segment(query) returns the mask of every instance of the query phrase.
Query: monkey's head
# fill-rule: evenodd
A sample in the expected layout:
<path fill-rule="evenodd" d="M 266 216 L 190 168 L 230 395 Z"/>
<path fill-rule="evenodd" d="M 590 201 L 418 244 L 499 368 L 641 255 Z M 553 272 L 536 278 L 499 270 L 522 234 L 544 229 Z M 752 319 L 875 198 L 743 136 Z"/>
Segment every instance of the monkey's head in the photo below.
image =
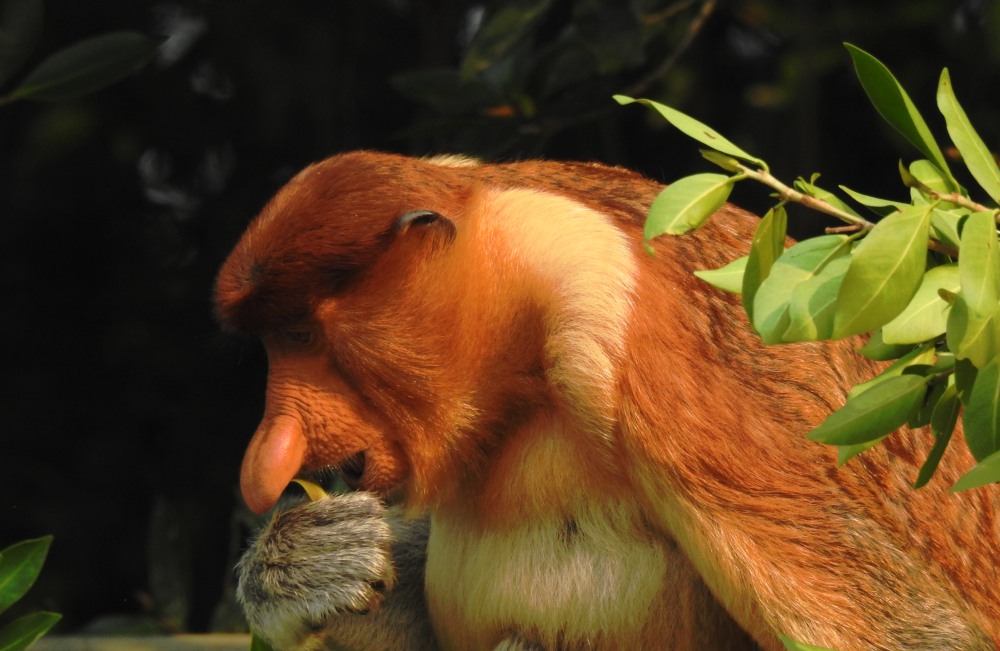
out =
<path fill-rule="evenodd" d="M 542 327 L 530 289 L 513 287 L 520 281 L 504 253 L 504 243 L 480 217 L 478 184 L 468 170 L 389 155 L 354 151 L 305 168 L 278 193 L 249 227 L 219 273 L 215 296 L 217 316 L 225 329 L 260 338 L 267 349 L 269 372 L 265 414 L 247 450 L 241 472 L 241 489 L 250 508 L 259 513 L 272 507 L 290 480 L 303 473 L 340 465 L 351 482 L 369 491 L 403 490 L 411 504 L 425 504 L 439 497 L 448 482 L 462 480 L 490 450 L 496 433 L 544 393 Z"/>

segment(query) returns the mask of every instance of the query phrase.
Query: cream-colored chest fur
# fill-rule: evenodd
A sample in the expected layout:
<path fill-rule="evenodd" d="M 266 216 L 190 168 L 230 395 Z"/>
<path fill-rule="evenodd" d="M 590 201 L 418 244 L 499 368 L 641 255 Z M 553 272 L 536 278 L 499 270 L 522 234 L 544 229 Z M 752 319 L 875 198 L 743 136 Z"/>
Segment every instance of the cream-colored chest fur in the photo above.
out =
<path fill-rule="evenodd" d="M 644 526 L 642 514 L 635 505 L 597 501 L 569 517 L 532 520 L 508 530 L 475 529 L 459 518 L 433 517 L 426 572 L 428 602 L 439 641 L 444 649 L 470 651 L 492 648 L 510 632 L 517 632 L 547 648 L 643 649 L 651 631 L 664 623 L 655 621 L 667 615 L 660 606 L 664 599 L 671 553 L 675 553 L 667 541 Z"/>

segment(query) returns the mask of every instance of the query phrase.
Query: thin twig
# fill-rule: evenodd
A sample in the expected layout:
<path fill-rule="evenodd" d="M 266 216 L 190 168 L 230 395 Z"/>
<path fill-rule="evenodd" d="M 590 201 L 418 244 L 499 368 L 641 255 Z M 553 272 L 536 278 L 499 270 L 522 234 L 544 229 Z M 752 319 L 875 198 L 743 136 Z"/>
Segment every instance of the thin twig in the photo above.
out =
<path fill-rule="evenodd" d="M 829 227 L 825 229 L 825 233 L 830 234 L 846 233 L 851 232 L 856 232 L 862 229 L 864 227 L 860 225 L 846 225 L 848 226 L 836 227 Z"/>

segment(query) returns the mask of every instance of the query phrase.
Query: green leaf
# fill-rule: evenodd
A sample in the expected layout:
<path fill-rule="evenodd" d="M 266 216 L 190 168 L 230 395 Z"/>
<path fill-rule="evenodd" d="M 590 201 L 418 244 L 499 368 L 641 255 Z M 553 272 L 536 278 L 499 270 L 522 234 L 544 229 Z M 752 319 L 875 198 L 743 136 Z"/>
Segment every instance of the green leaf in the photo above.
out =
<path fill-rule="evenodd" d="M 955 293 L 961 288 L 958 264 L 948 264 L 933 268 L 925 273 L 919 288 L 905 309 L 895 318 L 883 326 L 883 340 L 890 344 L 917 344 L 941 335 L 946 331 L 948 315 L 952 306 L 937 293 L 941 287 Z"/>
<path fill-rule="evenodd" d="M 968 404 L 965 409 L 963 419 L 965 439 L 970 450 L 977 461 L 982 461 L 987 457 L 1000 450 L 1000 355 L 994 357 L 984 366 L 979 369 Z"/>
<path fill-rule="evenodd" d="M 957 294 L 948 317 L 947 330 L 947 346 L 960 360 L 969 359 L 976 368 L 981 368 L 993 357 L 1000 352 L 1000 309 L 987 316 L 982 316 L 970 310 L 962 294 Z"/>
<path fill-rule="evenodd" d="M 919 472 L 914 488 L 918 489 L 926 485 L 936 470 L 951 439 L 958 417 L 961 406 L 954 382 L 949 378 L 949 383 L 934 407 L 931 418 L 932 432 L 936 439 L 934 444 Z"/>
<path fill-rule="evenodd" d="M 613 98 L 620 104 L 640 103 L 655 109 L 671 124 L 693 139 L 715 150 L 753 163 L 766 169 L 764 161 L 749 154 L 738 147 L 713 129 L 675 109 L 654 101 L 643 99 L 635 99 L 622 95 L 614 95 Z"/>
<path fill-rule="evenodd" d="M 919 287 L 925 268 L 931 210 L 926 207 L 909 207 L 879 221 L 854 252 L 852 263 L 845 277 L 839 293 L 834 321 L 833 338 L 839 339 L 873 330 L 892 320 L 906 307 Z"/>
<path fill-rule="evenodd" d="M 24 651 L 49 630 L 62 618 L 60 614 L 48 612 L 37 612 L 18 618 L 0 630 L 0 651 Z"/>
<path fill-rule="evenodd" d="M 722 290 L 738 294 L 741 293 L 744 273 L 749 257 L 750 256 L 744 256 L 733 261 L 721 268 L 713 270 L 699 270 L 694 272 L 695 276 Z"/>
<path fill-rule="evenodd" d="M 774 264 L 768 276 L 761 284 L 755 296 L 753 310 L 753 325 L 766 345 L 779 344 L 789 325 L 789 305 L 793 292 L 798 285 L 813 278 L 832 260 L 849 254 L 849 246 L 844 246 L 848 239 L 845 235 L 826 235 L 802 241 L 783 251 Z"/>
<path fill-rule="evenodd" d="M 23 541 L 2 550 L 0 560 L 0 614 L 23 596 L 30 589 L 41 569 L 52 541 L 52 535 L 41 538 Z"/>
<path fill-rule="evenodd" d="M 789 302 L 789 326 L 781 338 L 785 343 L 828 340 L 832 335 L 837 296 L 844 277 L 851 262 L 850 255 L 845 255 L 834 260 L 826 265 L 821 272 L 795 287 Z"/>
<path fill-rule="evenodd" d="M 962 294 L 968 308 L 978 316 L 985 316 L 995 313 L 1000 305 L 1000 247 L 998 243 L 994 218 L 992 212 L 977 212 L 969 215 L 962 230 L 961 245 L 961 255 L 959 260 Z"/>
<path fill-rule="evenodd" d="M 913 350 L 900 358 L 887 367 L 878 375 L 872 379 L 854 386 L 850 391 L 848 396 L 849 400 L 858 396 L 889 378 L 902 375 L 907 368 L 920 365 L 928 365 L 933 362 L 936 352 L 933 345 L 927 344 Z"/>
<path fill-rule="evenodd" d="M 452 68 L 427 68 L 393 76 L 389 80 L 390 85 L 399 93 L 409 99 L 426 104 L 443 113 L 455 114 L 479 108 L 499 105 L 504 101 L 503 97 L 478 78 L 466 78 L 458 71 Z"/>
<path fill-rule="evenodd" d="M 940 381 L 932 385 L 931 391 L 927 395 L 923 403 L 908 423 L 909 427 L 914 430 L 927 426 L 931 423 L 933 412 L 936 407 L 938 402 L 949 386 L 948 382 Z M 928 375 L 933 374 L 928 372 L 923 374 Z"/>
<path fill-rule="evenodd" d="M 841 185 L 839 187 L 856 201 L 868 207 L 881 216 L 885 216 L 909 206 L 909 204 L 874 197 L 853 191 L 845 186 Z"/>
<path fill-rule="evenodd" d="M 732 177 L 718 174 L 700 174 L 682 178 L 667 186 L 657 197 L 651 206 L 644 227 L 644 245 L 648 253 L 653 254 L 649 241 L 665 233 L 679 235 L 701 227 L 709 217 L 725 203 L 731 191 L 733 183 Z"/>
<path fill-rule="evenodd" d="M 853 445 L 869 442 L 892 433 L 907 423 L 913 413 L 921 404 L 930 378 L 911 373 L 889 378 L 849 400 L 843 407 L 832 414 L 806 437 L 811 440 L 833 445 Z"/>
<path fill-rule="evenodd" d="M 959 187 L 948 167 L 946 160 L 923 119 L 905 91 L 888 69 L 874 57 L 853 45 L 844 43 L 852 57 L 859 80 L 877 110 L 884 118 L 932 161 L 947 175 L 953 192 Z"/>
<path fill-rule="evenodd" d="M 951 488 L 951 492 L 956 492 L 966 490 L 1000 482 L 1000 452 L 997 452 L 982 460 L 967 473 Z"/>
<path fill-rule="evenodd" d="M 869 340 L 858 352 L 872 360 L 877 361 L 887 361 L 899 358 L 903 356 L 915 348 L 911 345 L 891 345 L 884 342 L 882 331 L 883 330 L 879 329 L 874 331 Z"/>
<path fill-rule="evenodd" d="M 949 185 L 949 181 L 937 166 L 930 161 L 922 159 L 914 161 L 910 164 L 909 171 L 912 177 L 931 190 L 940 194 L 947 194 L 952 191 Z"/>
<path fill-rule="evenodd" d="M 859 444 L 838 446 L 838 468 L 847 463 L 850 459 L 882 442 L 887 437 L 883 436 L 871 441 Z"/>
<path fill-rule="evenodd" d="M 784 253 L 787 223 L 787 213 L 781 204 L 768 211 L 758 224 L 754 234 L 744 274 L 741 294 L 743 306 L 751 325 L 753 321 L 754 300 L 759 287 L 767 278 L 775 261 Z"/>
<path fill-rule="evenodd" d="M 971 396 L 971 392 L 978 374 L 978 368 L 968 359 L 956 359 L 954 376 L 956 387 L 959 398 L 963 405 L 967 405 Z"/>
<path fill-rule="evenodd" d="M 833 650 L 822 647 L 807 644 L 799 642 L 778 633 L 779 638 L 784 645 L 787 651 L 833 651 Z"/>
<path fill-rule="evenodd" d="M 255 633 L 252 633 L 250 651 L 273 651 L 269 644 L 266 642 Z"/>
<path fill-rule="evenodd" d="M 795 189 L 811 197 L 824 201 L 837 208 L 847 213 L 860 218 L 860 215 L 833 193 L 818 186 L 811 182 L 806 181 L 801 177 L 794 182 Z M 813 174 L 813 180 L 819 176 L 819 174 Z"/>
<path fill-rule="evenodd" d="M 739 166 L 740 164 L 737 159 L 730 157 L 713 150 L 707 149 L 698 149 L 702 156 L 707 160 L 730 172 L 740 172 Z"/>
<path fill-rule="evenodd" d="M 43 8 L 41 0 L 1 0 L 0 5 L 0 85 L 6 83 L 19 69 L 31 53 L 40 34 L 42 26 Z"/>
<path fill-rule="evenodd" d="M 995 202 L 1000 203 L 1000 170 L 991 152 L 974 129 L 965 112 L 957 100 L 952 87 L 949 73 L 946 67 L 941 74 L 937 94 L 937 102 L 939 109 L 945 118 L 949 135 L 962 156 L 965 163 L 973 177 Z"/>
<path fill-rule="evenodd" d="M 938 241 L 943 243 L 956 249 L 960 249 L 959 223 L 963 216 L 954 212 L 940 210 L 935 208 L 933 211 L 931 219 L 931 229 L 930 236 Z"/>
<path fill-rule="evenodd" d="M 53 101 L 71 99 L 102 89 L 141 70 L 150 62 L 163 39 L 149 37 L 136 32 L 122 31 L 87 39 L 57 52 L 46 59 L 28 75 L 11 94 L 12 99 L 22 98 L 36 100 Z"/>

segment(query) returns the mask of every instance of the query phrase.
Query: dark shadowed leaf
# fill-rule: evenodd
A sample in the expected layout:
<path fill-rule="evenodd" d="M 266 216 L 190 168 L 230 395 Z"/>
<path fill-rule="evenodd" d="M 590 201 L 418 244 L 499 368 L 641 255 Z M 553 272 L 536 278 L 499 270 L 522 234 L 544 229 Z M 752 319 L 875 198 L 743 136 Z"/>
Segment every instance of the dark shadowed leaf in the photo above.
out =
<path fill-rule="evenodd" d="M 741 149 L 710 127 L 670 107 L 654 101 L 642 99 L 635 99 L 622 95 L 616 95 L 612 97 L 620 104 L 625 105 L 635 102 L 650 106 L 656 110 L 674 126 L 690 137 L 715 150 L 753 163 L 762 167 L 766 166 L 762 160 L 752 156 Z"/>
<path fill-rule="evenodd" d="M 967 406 L 978 373 L 978 369 L 969 359 L 957 359 L 955 365 L 955 381 L 956 387 L 960 401 Z"/>
<path fill-rule="evenodd" d="M 43 7 L 41 0 L 0 0 L 0 85 L 4 84 L 18 71 L 32 51 L 36 43 L 42 27 Z"/>
<path fill-rule="evenodd" d="M 735 260 L 721 268 L 713 270 L 703 270 L 695 271 L 694 275 L 699 278 L 720 289 L 737 294 L 741 293 L 744 273 L 749 256 L 745 256 Z"/>
<path fill-rule="evenodd" d="M 12 93 L 10 97 L 48 101 L 53 101 L 70 99 L 102 89 L 139 71 L 150 62 L 163 39 L 149 37 L 136 32 L 123 31 L 108 34 L 85 40 L 57 52 L 46 59 L 28 75 Z"/>
<path fill-rule="evenodd" d="M 945 68 L 941 73 L 937 95 L 938 108 L 945 117 L 948 132 L 973 177 L 994 201 L 1000 203 L 1000 169 L 989 149 L 975 130 L 954 94 L 948 70 Z"/>
<path fill-rule="evenodd" d="M 884 342 L 892 344 L 916 344 L 941 335 L 946 331 L 948 315 L 952 306 L 937 293 L 942 288 L 956 293 L 960 288 L 958 264 L 948 264 L 936 267 L 926 272 L 916 293 L 902 313 L 882 327 Z"/>
<path fill-rule="evenodd" d="M 389 82 L 397 92 L 410 99 L 424 103 L 444 113 L 460 113 L 474 108 L 495 106 L 504 100 L 487 85 L 478 79 L 464 77 L 456 70 L 449 68 L 430 68 L 393 76 Z"/>
<path fill-rule="evenodd" d="M 264 640 L 254 633 L 251 637 L 250 651 L 273 651 L 271 647 Z"/>
<path fill-rule="evenodd" d="M 1000 450 L 1000 355 L 992 358 L 986 365 L 979 369 L 969 400 L 963 415 L 964 433 L 969 449 L 978 462 Z"/>
<path fill-rule="evenodd" d="M 913 345 L 894 345 L 886 344 L 883 339 L 882 330 L 878 329 L 873 332 L 868 342 L 858 352 L 872 360 L 879 361 L 887 361 L 900 358 L 915 348 Z"/>
<path fill-rule="evenodd" d="M 789 302 L 789 325 L 781 339 L 785 342 L 818 341 L 830 339 L 832 335 L 836 301 L 842 281 L 850 264 L 850 256 L 845 255 L 830 262 L 819 274 L 795 287 Z"/>
<path fill-rule="evenodd" d="M 487 22 L 477 31 L 461 66 L 463 76 L 470 77 L 492 65 L 509 53 L 516 44 L 529 35 L 540 22 L 551 3 L 549 0 L 522 0 L 501 5 L 497 14 L 487 16 Z"/>
<path fill-rule="evenodd" d="M 934 407 L 931 418 L 932 432 L 936 439 L 927 459 L 920 469 L 914 488 L 918 489 L 926 485 L 936 470 L 951 439 L 957 420 L 961 406 L 954 382 L 949 382 Z"/>
<path fill-rule="evenodd" d="M 787 214 L 783 206 L 779 205 L 767 212 L 758 225 L 754 234 L 744 274 L 741 295 L 742 303 L 749 321 L 753 324 L 753 314 L 754 300 L 759 287 L 768 276 L 774 263 L 784 251 L 787 225 Z"/>
<path fill-rule="evenodd" d="M 24 651 L 62 618 L 60 614 L 48 612 L 36 612 L 19 618 L 0 630 L 0 651 Z"/>
<path fill-rule="evenodd" d="M 709 217 L 724 204 L 732 189 L 732 177 L 718 174 L 699 174 L 682 178 L 668 186 L 660 193 L 651 206 L 644 227 L 644 244 L 648 252 L 653 253 L 648 241 L 665 233 L 679 235 L 702 226 Z"/>
<path fill-rule="evenodd" d="M 837 301 L 833 337 L 837 339 L 874 330 L 891 321 L 906 307 L 919 287 L 926 264 L 926 256 L 931 208 L 916 206 L 892 214 L 880 221 L 855 250 L 852 262 L 843 281 Z"/>
<path fill-rule="evenodd" d="M 959 187 L 952 176 L 946 160 L 923 119 L 905 91 L 888 69 L 878 60 L 866 52 L 852 45 L 844 43 L 852 57 L 858 77 L 867 94 L 878 111 L 887 121 L 919 149 L 947 175 L 953 192 Z"/>
<path fill-rule="evenodd" d="M 997 452 L 984 459 L 980 462 L 967 473 L 952 487 L 951 491 L 956 492 L 975 488 L 998 482 L 1000 482 L 1000 452 Z"/>
<path fill-rule="evenodd" d="M 41 538 L 23 541 L 4 549 L 0 558 L 0 614 L 23 596 L 33 584 L 41 569 L 52 541 L 52 535 Z"/>
<path fill-rule="evenodd" d="M 808 439 L 832 445 L 855 445 L 869 442 L 889 434 L 907 423 L 913 413 L 921 404 L 930 378 L 913 374 L 905 374 L 889 378 L 848 401 L 845 406 L 833 413 L 818 427 L 808 434 Z"/>
<path fill-rule="evenodd" d="M 923 403 L 908 422 L 908 426 L 912 429 L 918 429 L 927 425 L 931 424 L 933 412 L 942 396 L 949 386 L 947 382 L 942 381 L 935 384 L 927 395 Z"/>

